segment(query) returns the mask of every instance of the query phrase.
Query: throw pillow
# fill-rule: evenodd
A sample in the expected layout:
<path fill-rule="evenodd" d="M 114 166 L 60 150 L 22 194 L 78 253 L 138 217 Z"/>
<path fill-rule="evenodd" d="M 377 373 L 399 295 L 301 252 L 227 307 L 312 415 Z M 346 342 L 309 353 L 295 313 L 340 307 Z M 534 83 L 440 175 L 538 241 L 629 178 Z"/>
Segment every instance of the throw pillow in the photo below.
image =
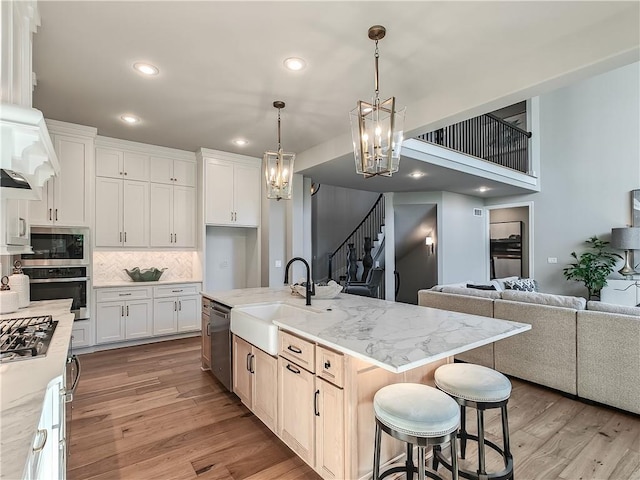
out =
<path fill-rule="evenodd" d="M 466 288 L 471 288 L 481 290 L 497 290 L 495 286 L 496 285 L 491 285 L 473 284 L 466 284 Z"/>
<path fill-rule="evenodd" d="M 533 292 L 538 292 L 538 286 L 537 282 L 533 279 L 527 278 L 528 279 L 509 280 L 504 282 L 505 284 L 505 289 Z"/>

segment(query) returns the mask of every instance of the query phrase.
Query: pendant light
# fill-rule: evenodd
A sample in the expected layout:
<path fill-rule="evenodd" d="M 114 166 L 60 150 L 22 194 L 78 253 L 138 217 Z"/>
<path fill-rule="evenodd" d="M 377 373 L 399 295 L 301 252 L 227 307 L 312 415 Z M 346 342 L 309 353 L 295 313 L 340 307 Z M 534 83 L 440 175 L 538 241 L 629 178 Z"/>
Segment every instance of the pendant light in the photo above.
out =
<path fill-rule="evenodd" d="M 367 178 L 374 176 L 389 176 L 398 171 L 401 147 L 403 139 L 404 116 L 406 108 L 396 109 L 395 96 L 380 102 L 379 93 L 378 62 L 379 58 L 378 41 L 385 37 L 386 31 L 385 27 L 376 24 L 368 29 L 368 37 L 375 42 L 375 89 L 372 103 L 357 101 L 357 107 L 351 111 L 351 124 L 356 168 L 356 172 Z"/>
<path fill-rule="evenodd" d="M 274 101 L 273 106 L 278 109 L 278 148 L 277 152 L 267 151 L 264 154 L 265 176 L 267 189 L 267 198 L 279 200 L 282 199 L 291 199 L 292 191 L 292 184 L 295 153 L 284 153 L 281 146 L 281 127 L 280 110 L 286 107 L 284 101 Z"/>

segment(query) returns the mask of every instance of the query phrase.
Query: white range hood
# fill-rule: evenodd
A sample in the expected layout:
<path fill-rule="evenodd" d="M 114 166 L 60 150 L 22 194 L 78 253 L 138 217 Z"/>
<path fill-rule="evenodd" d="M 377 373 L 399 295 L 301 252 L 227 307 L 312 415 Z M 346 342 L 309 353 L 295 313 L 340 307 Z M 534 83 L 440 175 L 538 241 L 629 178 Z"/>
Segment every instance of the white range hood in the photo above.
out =
<path fill-rule="evenodd" d="M 0 187 L 0 194 L 2 198 L 13 198 L 33 200 L 39 200 L 42 196 L 42 187 L 49 178 L 59 174 L 60 166 L 42 112 L 36 109 L 13 104 L 4 104 L 0 104 L 0 168 L 13 171 L 22 175 L 29 183 L 31 189 Z"/>

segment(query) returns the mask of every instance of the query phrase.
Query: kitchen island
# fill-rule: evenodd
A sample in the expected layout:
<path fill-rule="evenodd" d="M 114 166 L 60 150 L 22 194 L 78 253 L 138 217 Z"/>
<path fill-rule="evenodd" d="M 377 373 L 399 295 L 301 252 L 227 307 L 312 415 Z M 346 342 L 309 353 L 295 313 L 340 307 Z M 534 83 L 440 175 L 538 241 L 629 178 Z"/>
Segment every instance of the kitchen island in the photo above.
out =
<path fill-rule="evenodd" d="M 27 462 L 31 455 L 34 441 L 43 409 L 43 405 L 50 383 L 63 380 L 74 318 L 70 311 L 72 299 L 33 302 L 27 307 L 9 314 L 0 315 L 0 320 L 31 316 L 52 315 L 58 323 L 45 356 L 9 362 L 0 364 L 0 478 L 14 480 L 23 478 Z M 48 442 L 59 451 L 56 438 L 49 438 Z"/>
<path fill-rule="evenodd" d="M 255 288 L 203 293 L 205 297 L 228 306 L 239 310 L 252 305 L 284 304 L 297 307 L 296 312 L 271 320 L 279 329 L 279 347 L 277 356 L 262 351 L 238 336 L 233 336 L 234 373 L 233 380 L 234 391 L 249 408 L 304 460 L 324 478 L 364 479 L 371 473 L 374 421 L 372 400 L 377 390 L 388 384 L 400 382 L 413 382 L 433 385 L 433 373 L 438 366 L 452 361 L 453 355 L 527 331 L 531 325 L 345 294 L 332 299 L 312 299 L 312 306 L 306 307 L 304 298 L 291 294 L 289 287 L 275 288 Z M 383 443 L 382 461 L 390 461 L 403 454 L 403 446 L 388 437 Z M 275 383 L 278 389 L 272 391 L 268 386 Z"/>

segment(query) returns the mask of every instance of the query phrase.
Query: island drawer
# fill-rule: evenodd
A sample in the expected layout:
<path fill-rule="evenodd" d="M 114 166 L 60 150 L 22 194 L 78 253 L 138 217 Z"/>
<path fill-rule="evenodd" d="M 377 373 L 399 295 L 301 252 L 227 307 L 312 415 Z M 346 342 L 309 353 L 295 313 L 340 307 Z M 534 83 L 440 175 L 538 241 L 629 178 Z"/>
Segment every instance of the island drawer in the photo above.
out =
<path fill-rule="evenodd" d="M 96 302 L 122 301 L 131 300 L 148 299 L 152 298 L 152 287 L 135 287 L 133 288 L 104 289 L 102 288 L 96 289 Z"/>
<path fill-rule="evenodd" d="M 315 373 L 315 344 L 283 331 L 279 331 L 279 354 L 292 361 L 312 373 Z"/>
<path fill-rule="evenodd" d="M 341 388 L 343 388 L 344 355 L 334 351 L 320 345 L 316 346 L 316 375 Z"/>

